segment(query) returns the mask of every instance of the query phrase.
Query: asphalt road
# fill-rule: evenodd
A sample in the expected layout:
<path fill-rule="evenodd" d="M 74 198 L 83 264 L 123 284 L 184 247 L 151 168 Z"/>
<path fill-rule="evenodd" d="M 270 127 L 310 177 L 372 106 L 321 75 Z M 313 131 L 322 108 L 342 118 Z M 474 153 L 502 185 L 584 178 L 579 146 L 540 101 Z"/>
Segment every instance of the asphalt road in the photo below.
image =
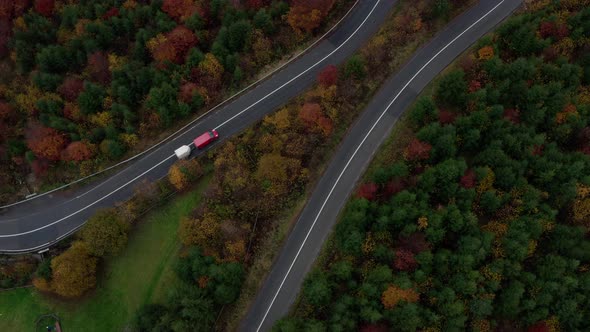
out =
<path fill-rule="evenodd" d="M 284 104 L 293 97 L 299 94 L 314 82 L 320 70 L 328 65 L 341 63 L 372 36 L 377 31 L 396 1 L 387 0 L 360 1 L 336 29 L 302 56 L 230 103 L 204 117 L 193 126 L 111 176 L 79 189 L 62 190 L 46 195 L 0 210 L 0 253 L 31 252 L 46 248 L 74 232 L 98 209 L 112 206 L 117 202 L 124 201 L 132 195 L 134 186 L 143 179 L 154 180 L 163 177 L 175 160 L 173 151 L 181 145 L 188 144 L 197 136 L 210 129 L 217 129 L 221 137 L 213 146 L 240 132 Z M 198 151 L 192 154 L 203 153 Z"/>
<path fill-rule="evenodd" d="M 510 14 L 521 4 L 521 0 L 483 0 L 450 23 L 447 28 L 432 39 L 427 45 L 420 49 L 401 71 L 389 79 L 374 97 L 341 144 L 303 211 L 244 320 L 240 327 L 241 331 L 265 331 L 270 330 L 274 322 L 286 315 L 297 296 L 305 276 L 309 272 L 327 237 L 330 233 L 342 208 L 380 145 L 387 138 L 400 115 L 407 109 L 426 85 L 461 53 Z"/>

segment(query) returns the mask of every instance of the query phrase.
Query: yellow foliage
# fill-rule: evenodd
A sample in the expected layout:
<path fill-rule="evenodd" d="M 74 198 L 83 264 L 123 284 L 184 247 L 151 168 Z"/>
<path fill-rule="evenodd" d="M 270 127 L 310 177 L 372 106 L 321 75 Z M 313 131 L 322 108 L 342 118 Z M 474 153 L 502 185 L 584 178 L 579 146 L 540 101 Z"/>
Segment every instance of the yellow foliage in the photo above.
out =
<path fill-rule="evenodd" d="M 502 280 L 502 275 L 491 270 L 489 266 L 487 265 L 483 267 L 480 272 L 486 279 L 499 282 Z"/>
<path fill-rule="evenodd" d="M 119 139 L 128 147 L 131 148 L 135 146 L 139 141 L 138 137 L 134 134 L 129 134 L 123 133 L 119 135 Z"/>
<path fill-rule="evenodd" d="M 530 240 L 528 244 L 528 250 L 527 254 L 529 257 L 533 255 L 535 253 L 537 246 L 537 241 L 535 240 Z"/>
<path fill-rule="evenodd" d="M 580 91 L 578 95 L 578 101 L 583 104 L 590 104 L 590 86 L 582 86 L 581 88 L 580 86 Z"/>
<path fill-rule="evenodd" d="M 477 319 L 479 320 L 475 320 L 471 323 L 472 331 L 477 332 L 487 332 L 491 331 L 491 325 L 489 321 L 484 319 Z"/>
<path fill-rule="evenodd" d="M 563 55 L 561 56 L 569 57 L 572 53 L 575 47 L 575 45 L 572 39 L 568 37 L 567 37 L 565 38 L 564 38 L 558 42 L 553 46 L 559 54 Z"/>
<path fill-rule="evenodd" d="M 26 90 L 22 93 L 20 93 L 15 96 L 15 102 L 18 109 L 22 112 L 27 114 L 31 114 L 36 107 L 37 101 L 43 97 L 43 92 L 33 85 L 27 85 L 23 88 Z"/>
<path fill-rule="evenodd" d="M 497 221 L 492 221 L 481 227 L 482 229 L 483 230 L 494 234 L 497 240 L 501 239 L 506 234 L 508 229 L 508 225 L 504 223 Z"/>
<path fill-rule="evenodd" d="M 26 23 L 23 17 L 24 16 L 20 16 L 13 20 L 13 25 L 14 30 L 18 30 L 25 31 L 27 28 Z"/>
<path fill-rule="evenodd" d="M 163 34 L 161 33 L 159 34 L 147 41 L 146 45 L 147 47 L 150 51 L 153 54 L 155 50 L 158 46 L 159 45 L 166 42 L 167 40 L 166 36 Z"/>
<path fill-rule="evenodd" d="M 49 292 L 52 290 L 49 281 L 44 278 L 34 278 L 32 281 L 33 286 L 38 290 L 42 292 Z"/>
<path fill-rule="evenodd" d="M 494 57 L 494 50 L 492 46 L 485 46 L 478 50 L 478 58 L 481 60 L 488 60 Z"/>
<path fill-rule="evenodd" d="M 422 216 L 418 218 L 418 229 L 423 230 L 427 228 L 428 226 L 428 218 L 424 216 Z"/>
<path fill-rule="evenodd" d="M 70 40 L 74 38 L 75 31 L 68 29 L 64 28 L 60 28 L 57 32 L 57 39 L 60 44 L 64 44 L 68 42 Z"/>
<path fill-rule="evenodd" d="M 267 115 L 264 119 L 264 124 L 274 126 L 278 131 L 282 131 L 290 127 L 291 124 L 289 112 L 287 108 L 284 108 L 271 115 Z"/>
<path fill-rule="evenodd" d="M 133 0 L 127 0 L 123 3 L 122 7 L 126 9 L 133 9 L 137 6 L 137 2 Z"/>
<path fill-rule="evenodd" d="M 419 298 L 419 294 L 412 289 L 402 289 L 395 285 L 390 285 L 382 294 L 381 300 L 383 304 L 386 309 L 391 309 L 395 307 L 399 302 L 404 301 L 411 303 L 417 302 Z"/>
<path fill-rule="evenodd" d="M 525 0 L 525 6 L 526 10 L 533 12 L 541 9 L 544 8 L 549 5 L 551 0 Z"/>
<path fill-rule="evenodd" d="M 369 255 L 375 248 L 375 244 L 376 246 L 375 240 L 374 240 L 371 232 L 367 232 L 365 240 L 362 246 L 362 250 L 365 255 Z"/>
<path fill-rule="evenodd" d="M 551 316 L 549 319 L 545 320 L 546 325 L 549 327 L 549 331 L 552 332 L 557 332 L 561 331 L 559 320 L 557 316 Z"/>
<path fill-rule="evenodd" d="M 102 127 L 106 127 L 111 123 L 112 119 L 111 114 L 105 111 L 104 112 L 100 112 L 96 114 L 91 115 L 89 118 L 90 123 Z"/>
<path fill-rule="evenodd" d="M 486 176 L 482 179 L 478 185 L 477 190 L 476 190 L 478 194 L 480 194 L 492 188 L 495 180 L 495 175 L 493 171 L 488 166 Z"/>
<path fill-rule="evenodd" d="M 194 219 L 185 218 L 182 220 L 178 231 L 180 240 L 183 244 L 188 246 L 192 245 L 196 245 L 208 248 L 216 246 L 220 235 L 220 225 L 213 213 L 206 213 L 202 218 Z"/>
<path fill-rule="evenodd" d="M 112 72 L 120 68 L 125 64 L 127 59 L 124 57 L 115 55 L 117 54 L 108 54 L 109 70 L 110 71 Z"/>
<path fill-rule="evenodd" d="M 94 173 L 95 170 L 94 165 L 94 161 L 90 160 L 84 160 L 79 163 L 80 175 L 82 176 L 86 176 Z"/>

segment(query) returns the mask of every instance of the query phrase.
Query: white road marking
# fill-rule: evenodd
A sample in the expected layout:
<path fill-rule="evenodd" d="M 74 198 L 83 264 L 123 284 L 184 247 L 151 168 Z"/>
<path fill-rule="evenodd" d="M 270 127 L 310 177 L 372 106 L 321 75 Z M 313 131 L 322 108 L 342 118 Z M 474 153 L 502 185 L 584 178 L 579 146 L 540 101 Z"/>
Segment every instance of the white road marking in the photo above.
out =
<path fill-rule="evenodd" d="M 65 188 L 100 174 L 124 164 L 141 156 L 164 143 L 170 140 L 185 129 L 225 104 L 269 77 L 283 70 L 290 63 L 298 59 L 318 43 L 322 41 L 347 17 L 357 5 L 360 0 L 356 0 L 356 1 L 342 18 L 335 24 L 323 35 L 317 39 L 305 49 L 294 56 L 286 62 L 248 86 L 233 95 L 215 106 L 159 142 L 138 154 L 100 171 L 89 175 L 54 189 L 20 201 L 6 205 L 0 207 L 0 209 L 6 208 L 20 204 L 46 195 Z M 102 183 L 93 188 L 80 196 L 82 196 L 101 186 L 113 177 L 107 179 Z M 187 130 L 188 131 L 195 129 L 196 125 Z"/>
<path fill-rule="evenodd" d="M 323 203 L 312 224 L 294 258 L 290 265 L 288 270 L 278 288 L 256 331 L 259 332 L 287 278 L 313 229 L 319 218 L 324 208 L 338 183 L 359 150 L 379 122 L 391 106 L 409 85 L 430 63 L 459 38 L 469 30 L 490 14 L 503 3 L 506 1 L 502 0 L 494 7 L 465 30 L 456 37 L 439 51 L 423 66 L 415 74 L 402 88 L 394 98 L 388 105 L 367 133 L 348 161 L 339 175 Z"/>
<path fill-rule="evenodd" d="M 25 232 L 12 234 L 0 235 L 0 238 L 8 238 L 20 236 L 32 233 L 47 228 L 56 224 L 77 214 L 100 202 L 128 185 L 149 172 L 175 156 L 175 153 L 152 167 L 136 177 L 109 193 L 99 199 L 88 205 L 64 217 L 53 222 L 38 228 L 30 230 Z"/>
<path fill-rule="evenodd" d="M 335 49 L 313 65 L 287 82 L 260 99 L 256 102 L 224 122 L 220 125 L 213 129 L 216 130 L 234 119 L 256 105 L 261 101 L 267 98 L 295 80 L 325 60 L 336 52 L 350 40 L 360 29 L 364 25 L 368 19 L 370 17 L 381 0 L 378 0 L 365 18 L 352 34 L 342 43 Z M 126 186 L 140 177 L 144 175 L 170 158 L 169 156 L 168 158 L 138 176 L 100 199 L 81 209 L 69 215 L 51 223 L 35 229 L 20 233 L 0 235 L 0 238 L 6 238 L 19 236 L 29 234 L 56 224 L 92 206 Z M 96 187 L 89 190 L 91 191 L 98 188 L 101 184 Z M 0 251 L 7 251 L 9 250 L 4 250 L 0 249 Z M 89 192 L 79 195 L 82 196 Z M 27 250 L 25 249 L 21 249 L 20 251 Z M 344 19 L 345 15 L 341 20 Z"/>
<path fill-rule="evenodd" d="M 325 56 L 320 60 L 302 72 L 274 90 L 265 96 L 246 108 L 230 118 L 225 121 L 221 124 L 214 128 L 216 130 L 221 127 L 228 123 L 245 112 L 249 110 L 272 95 L 278 91 L 303 75 L 314 68 L 335 53 L 347 43 L 360 29 L 364 25 L 368 19 L 372 14 L 381 0 L 377 0 L 375 4 L 369 13 L 361 23 L 351 35 L 347 39 L 331 52 Z"/>

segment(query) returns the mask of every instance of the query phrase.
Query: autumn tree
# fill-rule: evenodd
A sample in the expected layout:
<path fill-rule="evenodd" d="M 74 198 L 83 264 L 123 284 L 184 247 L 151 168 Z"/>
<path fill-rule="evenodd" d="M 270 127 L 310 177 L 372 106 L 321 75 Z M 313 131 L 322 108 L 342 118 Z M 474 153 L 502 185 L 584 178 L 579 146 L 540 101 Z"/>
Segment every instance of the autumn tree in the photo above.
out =
<path fill-rule="evenodd" d="M 299 113 L 299 117 L 306 126 L 313 131 L 319 129 L 325 136 L 329 136 L 331 133 L 333 128 L 333 124 L 331 120 L 323 114 L 322 110 L 320 105 L 316 103 L 305 103 L 301 108 Z"/>
<path fill-rule="evenodd" d="M 109 69 L 109 65 L 108 56 L 103 52 L 99 52 L 91 53 L 88 57 L 88 71 L 93 81 L 95 81 L 101 84 L 105 85 L 109 83 L 111 79 L 111 74 Z"/>
<path fill-rule="evenodd" d="M 197 11 L 197 7 L 195 6 L 194 1 L 188 0 L 164 0 L 161 7 L 162 11 L 169 15 L 172 18 L 178 22 L 183 21 L 190 17 Z"/>
<path fill-rule="evenodd" d="M 205 248 L 215 248 L 220 239 L 220 223 L 216 216 L 212 213 L 205 213 L 202 217 L 194 219 L 186 218 L 182 219 L 178 231 L 179 237 L 182 243 L 187 246 L 199 246 Z"/>
<path fill-rule="evenodd" d="M 202 169 L 199 163 L 195 158 L 190 160 L 179 160 L 173 165 L 171 167 L 168 174 L 168 178 L 170 182 L 178 191 L 182 191 L 187 189 L 192 183 L 202 175 Z"/>
<path fill-rule="evenodd" d="M 127 242 L 127 233 L 130 227 L 131 220 L 123 220 L 114 209 L 106 209 L 98 212 L 91 217 L 80 231 L 79 235 L 86 245 L 90 254 L 98 257 L 109 256 L 113 256 L 120 252 L 125 246 Z"/>
<path fill-rule="evenodd" d="M 35 0 L 34 5 L 34 7 L 35 11 L 44 16 L 49 17 L 53 14 L 54 9 L 55 5 L 55 1 L 53 0 Z"/>
<path fill-rule="evenodd" d="M 75 101 L 80 93 L 84 89 L 84 84 L 83 80 L 73 76 L 68 76 L 58 88 L 58 92 L 68 101 Z"/>
<path fill-rule="evenodd" d="M 374 183 L 365 183 L 360 186 L 357 193 L 357 197 L 364 198 L 370 201 L 375 200 L 377 195 L 378 189 L 377 185 Z"/>
<path fill-rule="evenodd" d="M 80 162 L 89 159 L 93 157 L 94 153 L 90 146 L 86 143 L 81 141 L 76 141 L 71 143 L 63 150 L 61 159 L 65 161 L 69 161 Z"/>
<path fill-rule="evenodd" d="M 337 83 L 338 75 L 338 71 L 337 67 L 333 65 L 330 65 L 326 67 L 318 74 L 318 79 L 317 77 L 318 82 L 321 86 L 328 87 L 335 85 Z"/>
<path fill-rule="evenodd" d="M 404 151 L 404 156 L 406 160 L 413 161 L 425 160 L 430 158 L 430 151 L 432 150 L 432 146 L 427 142 L 423 142 L 416 138 L 414 138 L 408 145 Z"/>
<path fill-rule="evenodd" d="M 45 127 L 37 123 L 31 123 L 26 133 L 26 137 L 27 145 L 36 156 L 52 161 L 57 161 L 60 159 L 61 153 L 66 143 L 66 139 L 64 135 L 52 128 Z"/>
<path fill-rule="evenodd" d="M 52 259 L 51 264 L 52 275 L 51 286 L 54 292 L 63 297 L 77 297 L 83 294 L 87 291 L 95 287 L 96 283 L 96 272 L 97 258 L 91 256 L 90 252 L 87 246 L 84 242 L 74 242 L 69 249 Z"/>
<path fill-rule="evenodd" d="M 329 12 L 336 0 L 293 0 L 289 11 L 287 15 L 287 21 L 292 28 L 298 33 L 307 32 L 305 33 L 310 33 L 320 25 Z"/>
<path fill-rule="evenodd" d="M 201 63 L 199 63 L 198 67 L 193 70 L 192 74 L 195 81 L 199 84 L 204 86 L 211 95 L 216 94 L 218 89 L 221 84 L 224 72 L 224 68 L 217 58 L 211 53 L 207 53 Z"/>
<path fill-rule="evenodd" d="M 410 251 L 403 249 L 399 249 L 395 251 L 394 267 L 402 271 L 411 271 L 416 268 L 418 264 L 413 253 Z"/>
<path fill-rule="evenodd" d="M 392 284 L 382 293 L 381 301 L 383 305 L 386 309 L 391 309 L 395 307 L 402 301 L 410 303 L 417 302 L 419 298 L 419 296 L 414 290 L 410 289 L 403 289 L 397 286 Z"/>

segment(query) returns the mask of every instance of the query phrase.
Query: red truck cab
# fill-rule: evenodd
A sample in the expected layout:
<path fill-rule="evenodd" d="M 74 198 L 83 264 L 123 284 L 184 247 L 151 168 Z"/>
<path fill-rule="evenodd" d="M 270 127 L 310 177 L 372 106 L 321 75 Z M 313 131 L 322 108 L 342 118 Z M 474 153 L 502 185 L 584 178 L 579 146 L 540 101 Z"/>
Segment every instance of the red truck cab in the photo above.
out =
<path fill-rule="evenodd" d="M 196 147 L 196 148 L 201 149 L 203 148 L 219 137 L 218 132 L 215 130 L 211 130 L 201 135 L 194 139 L 194 143 Z"/>

